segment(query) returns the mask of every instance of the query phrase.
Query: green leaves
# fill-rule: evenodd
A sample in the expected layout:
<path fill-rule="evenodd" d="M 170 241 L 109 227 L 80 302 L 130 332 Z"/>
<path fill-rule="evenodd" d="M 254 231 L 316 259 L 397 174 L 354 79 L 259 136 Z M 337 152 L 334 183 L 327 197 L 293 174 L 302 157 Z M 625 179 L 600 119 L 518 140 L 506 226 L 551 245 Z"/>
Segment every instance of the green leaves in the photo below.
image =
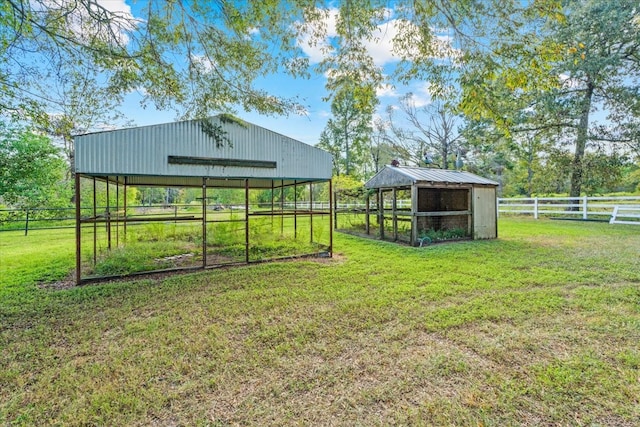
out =
<path fill-rule="evenodd" d="M 65 194 L 64 187 L 60 185 L 65 173 L 65 164 L 58 149 L 52 145 L 51 141 L 47 138 L 24 129 L 8 127 L 0 123 L 0 200 L 9 205 L 24 207 L 35 207 L 44 205 L 51 207 L 57 205 L 56 200 L 71 194 Z"/>

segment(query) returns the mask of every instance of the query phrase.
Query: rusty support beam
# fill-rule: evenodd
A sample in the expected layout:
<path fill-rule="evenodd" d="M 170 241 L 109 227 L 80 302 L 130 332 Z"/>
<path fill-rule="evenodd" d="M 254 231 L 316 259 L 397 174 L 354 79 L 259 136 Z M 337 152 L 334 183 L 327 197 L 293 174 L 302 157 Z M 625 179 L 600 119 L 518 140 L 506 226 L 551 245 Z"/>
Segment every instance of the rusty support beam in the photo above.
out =
<path fill-rule="evenodd" d="M 281 213 L 284 212 L 284 180 L 281 180 L 280 195 L 280 203 Z M 284 217 L 281 216 L 280 225 L 281 223 L 281 234 L 279 235 L 283 236 L 284 232 Z"/>
<path fill-rule="evenodd" d="M 310 235 L 310 242 L 313 243 L 313 185 L 310 181 L 309 186 L 309 209 Z"/>
<path fill-rule="evenodd" d="M 97 224 L 98 223 L 94 222 L 93 233 L 93 262 L 94 268 L 97 263 Z M 93 177 L 93 217 L 96 218 L 97 216 L 97 212 L 96 189 L 96 179 L 97 178 Z"/>
<path fill-rule="evenodd" d="M 81 221 L 80 223 L 81 216 L 80 183 L 80 176 L 77 172 L 75 175 L 75 205 L 76 227 L 76 284 L 80 284 L 81 280 Z"/>
<path fill-rule="evenodd" d="M 274 205 L 274 181 L 272 178 L 271 183 L 271 230 L 273 233 L 273 225 Z"/>
<path fill-rule="evenodd" d="M 207 193 L 206 178 L 203 178 L 202 185 L 202 228 L 203 244 L 202 248 L 203 254 L 203 268 L 206 268 L 207 264 Z"/>
<path fill-rule="evenodd" d="M 110 188 L 109 182 L 109 178 L 107 175 L 106 180 L 106 226 L 108 245 L 108 249 L 111 250 L 111 224 L 110 201 L 109 186 Z"/>
<path fill-rule="evenodd" d="M 332 192 L 332 180 L 329 180 L 329 192 L 328 190 L 329 198 L 329 231 L 330 235 L 329 248 L 329 254 L 331 258 L 333 254 L 333 219 L 332 221 L 333 216 L 331 215 L 332 209 L 332 201 L 331 203 L 332 197 L 331 198 Z"/>
<path fill-rule="evenodd" d="M 249 180 L 245 178 L 245 237 L 245 261 L 248 265 L 249 261 L 249 204 Z"/>
<path fill-rule="evenodd" d="M 123 232 L 124 236 L 123 238 L 126 243 L 127 231 L 127 178 L 125 175 L 124 180 L 124 199 L 123 206 L 124 210 L 123 225 Z"/>
<path fill-rule="evenodd" d="M 120 177 L 116 176 L 116 247 L 119 247 L 119 227 L 120 229 L 119 220 L 119 189 L 120 185 L 118 180 L 119 178 Z"/>

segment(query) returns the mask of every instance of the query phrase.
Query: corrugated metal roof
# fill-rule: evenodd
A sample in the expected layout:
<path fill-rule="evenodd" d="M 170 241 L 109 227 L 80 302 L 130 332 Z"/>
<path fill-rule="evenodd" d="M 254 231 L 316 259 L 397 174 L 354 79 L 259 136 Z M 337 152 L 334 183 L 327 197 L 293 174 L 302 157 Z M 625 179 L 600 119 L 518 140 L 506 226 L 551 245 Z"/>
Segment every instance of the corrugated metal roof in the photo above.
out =
<path fill-rule="evenodd" d="M 332 159 L 329 153 L 304 143 L 250 123 L 243 124 L 216 116 L 209 119 L 212 124 L 222 130 L 230 142 L 219 146 L 213 137 L 204 131 L 201 120 L 193 120 L 86 134 L 75 137 L 75 163 L 77 172 L 84 175 L 101 176 L 127 176 L 131 185 L 164 185 L 169 186 L 200 185 L 203 177 L 230 180 L 241 178 L 249 178 L 253 180 L 266 180 L 277 179 L 309 181 L 330 179 L 332 174 Z M 192 163 L 182 161 L 191 158 Z"/>
<path fill-rule="evenodd" d="M 382 170 L 368 181 L 365 185 L 366 188 L 389 188 L 410 185 L 418 183 L 464 184 L 493 185 L 498 186 L 497 182 L 482 177 L 465 171 L 446 170 L 430 168 L 385 166 Z"/>

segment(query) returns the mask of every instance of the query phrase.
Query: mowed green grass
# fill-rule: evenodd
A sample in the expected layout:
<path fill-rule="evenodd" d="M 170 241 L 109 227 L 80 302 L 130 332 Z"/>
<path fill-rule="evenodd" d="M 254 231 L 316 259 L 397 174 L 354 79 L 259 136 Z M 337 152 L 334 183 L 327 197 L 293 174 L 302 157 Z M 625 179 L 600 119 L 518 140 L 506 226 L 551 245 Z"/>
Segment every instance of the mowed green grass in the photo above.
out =
<path fill-rule="evenodd" d="M 335 259 L 274 263 L 101 284 L 58 290 L 38 284 L 66 278 L 73 265 L 73 236 L 67 232 L 35 232 L 26 238 L 18 233 L 0 233 L 0 424 L 16 425 L 404 425 L 597 425 L 636 426 L 640 421 L 640 227 L 548 220 L 501 219 L 499 240 L 444 244 L 415 248 L 335 234 Z"/>

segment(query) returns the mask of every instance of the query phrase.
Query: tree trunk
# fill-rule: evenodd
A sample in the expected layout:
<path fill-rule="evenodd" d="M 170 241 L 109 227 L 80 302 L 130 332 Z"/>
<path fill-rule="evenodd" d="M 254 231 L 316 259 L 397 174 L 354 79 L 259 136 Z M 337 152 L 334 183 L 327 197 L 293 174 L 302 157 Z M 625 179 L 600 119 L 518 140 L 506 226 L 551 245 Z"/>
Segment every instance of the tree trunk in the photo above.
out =
<path fill-rule="evenodd" d="M 527 197 L 529 197 L 530 198 L 533 192 L 533 177 L 534 173 L 533 168 L 533 147 L 530 147 L 527 160 Z"/>
<path fill-rule="evenodd" d="M 345 145 L 346 165 L 346 175 L 350 175 L 350 156 L 349 137 L 346 123 L 345 125 L 344 134 L 345 141 Z"/>
<path fill-rule="evenodd" d="M 448 150 L 448 146 L 447 148 L 446 143 L 443 143 L 441 151 L 442 159 L 442 169 L 448 170 L 448 154 L 449 156 Z"/>
<path fill-rule="evenodd" d="M 576 144 L 574 158 L 571 167 L 572 171 L 571 176 L 571 180 L 570 197 L 579 197 L 581 193 L 582 178 L 583 172 L 583 161 L 588 134 L 590 109 L 594 90 L 594 84 L 588 78 L 587 86 L 582 103 L 580 114 L 580 119 L 577 131 Z"/>

